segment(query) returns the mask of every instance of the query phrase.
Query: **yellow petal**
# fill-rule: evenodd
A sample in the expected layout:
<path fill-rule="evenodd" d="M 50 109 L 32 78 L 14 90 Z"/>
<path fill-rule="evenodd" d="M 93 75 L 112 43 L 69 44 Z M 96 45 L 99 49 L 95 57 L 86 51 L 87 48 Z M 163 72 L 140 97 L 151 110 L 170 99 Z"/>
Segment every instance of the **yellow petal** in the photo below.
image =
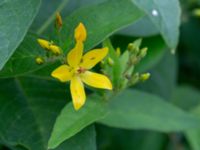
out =
<path fill-rule="evenodd" d="M 74 48 L 68 53 L 67 57 L 67 61 L 69 65 L 73 67 L 77 67 L 81 60 L 83 53 L 83 43 L 81 42 L 77 42 Z"/>
<path fill-rule="evenodd" d="M 45 49 L 49 49 L 49 46 L 52 44 L 48 41 L 43 39 L 39 39 L 37 40 L 41 47 Z"/>
<path fill-rule="evenodd" d="M 91 51 L 87 53 L 82 57 L 82 61 L 80 65 L 82 67 L 86 69 L 91 69 L 93 67 L 99 62 L 106 56 L 108 52 L 108 48 L 106 47 L 101 49 L 96 49 Z"/>
<path fill-rule="evenodd" d="M 82 23 L 78 23 L 80 24 L 76 27 L 74 35 L 77 42 L 80 41 L 80 42 L 84 42 L 85 41 L 87 36 L 87 32 L 85 27 Z"/>
<path fill-rule="evenodd" d="M 62 82 L 64 82 L 69 81 L 72 77 L 74 72 L 73 71 L 68 65 L 61 65 L 61 66 L 55 69 L 51 74 L 52 77 L 53 75 L 53 77 L 58 79 Z"/>
<path fill-rule="evenodd" d="M 112 84 L 108 77 L 105 77 L 107 76 L 101 74 L 95 73 L 88 71 L 87 71 L 81 75 L 81 77 L 82 81 L 88 85 L 93 87 L 105 89 L 112 90 Z"/>
<path fill-rule="evenodd" d="M 53 53 L 57 55 L 61 54 L 61 48 L 55 45 L 50 45 L 49 48 Z"/>
<path fill-rule="evenodd" d="M 83 84 L 79 77 L 76 76 L 71 79 L 70 88 L 73 102 L 74 108 L 77 110 L 81 108 L 84 104 L 86 99 L 86 97 Z"/>

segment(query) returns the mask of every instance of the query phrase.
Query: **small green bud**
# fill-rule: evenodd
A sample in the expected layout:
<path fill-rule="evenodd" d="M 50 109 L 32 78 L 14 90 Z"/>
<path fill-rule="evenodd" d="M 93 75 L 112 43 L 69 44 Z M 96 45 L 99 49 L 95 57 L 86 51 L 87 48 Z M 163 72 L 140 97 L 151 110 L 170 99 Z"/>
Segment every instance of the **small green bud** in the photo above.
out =
<path fill-rule="evenodd" d="M 128 50 L 131 51 L 135 48 L 133 43 L 129 43 L 128 46 Z"/>
<path fill-rule="evenodd" d="M 133 74 L 130 80 L 130 84 L 132 85 L 136 84 L 139 80 L 140 79 L 139 76 L 140 78 L 139 73 L 134 73 L 136 74 Z"/>
<path fill-rule="evenodd" d="M 150 77 L 150 73 L 143 73 L 145 74 L 141 74 L 140 77 L 140 81 L 144 81 L 143 82 L 149 79 Z"/>
<path fill-rule="evenodd" d="M 36 57 L 35 62 L 36 60 L 36 63 L 40 65 L 44 63 L 44 59 L 43 58 L 39 56 L 40 57 Z"/>
<path fill-rule="evenodd" d="M 121 51 L 119 47 L 116 49 L 116 53 L 118 57 L 121 55 Z"/>
<path fill-rule="evenodd" d="M 113 59 L 109 57 L 108 59 L 108 63 L 111 67 L 112 65 L 113 67 L 114 63 Z"/>
<path fill-rule="evenodd" d="M 134 65 L 138 63 L 139 59 L 138 61 L 138 58 L 134 55 L 130 57 L 130 64 Z"/>
<path fill-rule="evenodd" d="M 128 45 L 128 49 L 129 51 L 135 53 L 136 55 L 139 51 L 139 47 L 141 46 L 142 40 L 143 39 L 138 39 L 133 42 L 134 43 L 129 43 Z"/>
<path fill-rule="evenodd" d="M 193 10 L 193 15 L 197 17 L 200 17 L 200 9 L 198 8 Z"/>
<path fill-rule="evenodd" d="M 146 56 L 148 48 L 146 47 L 140 50 L 140 57 L 142 58 Z"/>

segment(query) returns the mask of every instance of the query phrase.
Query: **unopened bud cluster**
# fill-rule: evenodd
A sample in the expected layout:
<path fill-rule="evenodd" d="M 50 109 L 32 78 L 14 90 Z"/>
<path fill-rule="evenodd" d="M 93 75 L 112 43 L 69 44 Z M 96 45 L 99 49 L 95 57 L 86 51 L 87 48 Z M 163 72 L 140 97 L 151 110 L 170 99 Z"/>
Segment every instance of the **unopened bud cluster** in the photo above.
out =
<path fill-rule="evenodd" d="M 147 55 L 148 48 L 147 47 L 141 48 L 142 40 L 143 39 L 138 39 L 133 42 L 134 43 L 129 43 L 127 48 L 129 52 L 129 58 L 126 68 L 127 68 L 124 73 L 125 78 L 126 76 L 130 76 L 130 78 L 128 80 L 128 85 L 130 86 L 135 84 L 139 82 L 139 81 L 143 81 L 143 82 L 149 79 L 150 75 L 150 73 L 139 74 L 138 72 L 135 72 L 135 67 L 142 59 L 143 58 Z M 130 75 L 127 75 L 128 74 Z"/>
<path fill-rule="evenodd" d="M 141 49 L 142 39 L 138 39 L 133 42 L 128 44 L 127 49 L 122 53 L 120 48 L 116 48 L 116 50 L 113 47 L 113 51 L 114 51 L 115 51 L 115 56 L 113 56 L 113 52 L 112 53 L 109 57 L 107 57 L 106 61 L 102 62 L 101 64 L 102 72 L 110 77 L 113 81 L 116 91 L 120 91 L 120 89 L 123 89 L 127 87 L 127 86 L 131 86 L 136 84 L 139 82 L 143 82 L 149 79 L 150 75 L 150 73 L 144 73 L 140 74 L 139 72 L 136 72 L 135 68 L 140 62 L 147 54 L 148 48 L 146 47 L 142 47 Z"/>
<path fill-rule="evenodd" d="M 46 56 L 38 56 L 35 58 L 35 62 L 40 65 L 46 62 L 46 61 L 50 61 L 60 57 L 60 56 L 62 53 L 62 49 L 58 46 L 52 41 L 48 41 L 43 39 L 38 39 L 37 41 L 40 46 L 46 51 Z M 57 12 L 56 15 L 55 26 L 56 24 L 56 30 L 59 31 L 61 29 L 62 25 L 62 18 L 59 12 Z"/>

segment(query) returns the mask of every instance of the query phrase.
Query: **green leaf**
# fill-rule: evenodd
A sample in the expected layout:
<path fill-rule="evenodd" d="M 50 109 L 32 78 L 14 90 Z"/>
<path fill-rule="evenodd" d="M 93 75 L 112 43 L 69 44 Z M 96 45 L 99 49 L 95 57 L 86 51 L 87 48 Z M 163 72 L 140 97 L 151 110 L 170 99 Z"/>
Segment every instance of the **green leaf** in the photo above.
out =
<path fill-rule="evenodd" d="M 154 37 L 144 38 L 142 43 L 142 47 L 147 47 L 148 49 L 147 54 L 136 67 L 136 70 L 140 72 L 143 72 L 148 70 L 155 66 L 158 62 L 160 62 L 164 55 L 166 51 L 165 45 L 163 40 L 162 40 L 160 36 L 152 36 Z"/>
<path fill-rule="evenodd" d="M 74 136 L 63 143 L 57 148 L 54 150 L 96 150 L 96 137 L 95 130 L 94 126 L 90 126 L 86 128 L 82 131 L 78 133 Z"/>
<path fill-rule="evenodd" d="M 158 95 L 162 97 L 163 99 L 167 100 L 171 100 L 171 98 L 173 94 L 173 92 L 176 86 L 177 70 L 176 56 L 175 55 L 171 55 L 168 51 L 163 51 L 165 52 L 163 57 L 160 58 L 160 59 L 154 67 L 149 70 L 148 70 L 151 74 L 151 75 L 150 79 L 145 82 L 145 84 L 139 84 L 137 87 L 141 90 L 147 91 L 156 95 Z M 169 67 L 170 65 L 170 69 Z"/>
<path fill-rule="evenodd" d="M 114 62 L 113 66 L 106 66 L 105 70 L 107 71 L 105 72 L 109 72 L 106 74 L 110 75 L 110 77 L 112 80 L 113 86 L 117 88 L 118 87 L 119 87 L 120 82 L 122 74 L 122 70 L 123 68 L 121 64 L 120 63 L 119 57 L 117 56 L 116 51 L 113 47 L 111 41 L 108 39 L 107 39 L 103 42 L 103 46 L 106 47 L 110 48 L 109 49 L 109 52 L 108 57 L 110 57 L 113 61 Z"/>
<path fill-rule="evenodd" d="M 92 96 L 87 98 L 87 102 L 84 107 L 79 110 L 80 111 L 75 111 L 71 103 L 64 107 L 61 113 L 57 118 L 52 132 L 51 137 L 48 144 L 48 148 L 52 149 L 56 147 L 64 141 L 77 133 L 90 124 L 101 118 L 106 114 L 106 110 L 105 103 L 100 100 L 98 96 Z"/>
<path fill-rule="evenodd" d="M 192 129 L 185 132 L 186 139 L 187 139 L 192 149 L 193 150 L 199 150 L 200 148 L 200 140 L 199 142 L 200 134 L 200 128 L 196 129 Z M 192 111 L 200 120 L 199 114 L 200 116 L 200 105 L 199 105 L 194 109 Z M 200 93 L 199 94 L 200 96 Z"/>
<path fill-rule="evenodd" d="M 65 96 L 70 94 L 66 92 L 66 87 L 56 82 L 51 81 L 47 81 L 34 78 L 22 78 L 18 79 L 12 79 L 0 80 L 1 85 L 0 90 L 0 129 L 0 143 L 9 147 L 13 149 L 19 149 L 42 150 L 47 150 L 47 143 L 55 120 L 61 109 L 66 103 L 67 96 Z M 89 127 L 84 130 L 78 134 L 68 140 L 61 145 L 57 150 L 69 149 L 78 150 L 82 147 L 86 150 L 95 150 L 95 132 L 93 127 Z"/>
<path fill-rule="evenodd" d="M 28 34 L 25 38 L 24 40 L 17 49 L 13 55 L 0 72 L 0 77 L 8 77 L 19 76 L 39 69 L 43 67 L 45 66 L 43 65 L 39 65 L 35 62 L 35 58 L 38 56 L 46 57 L 45 56 L 45 50 L 42 49 L 37 42 L 37 38 L 36 35 L 30 34 Z"/>
<path fill-rule="evenodd" d="M 174 94 L 172 98 L 172 102 L 176 105 L 184 109 L 185 110 L 189 111 L 195 115 L 200 119 L 200 91 L 194 88 L 194 87 L 183 85 L 185 86 L 180 86 L 175 89 Z M 200 129 L 199 127 L 196 129 L 191 129 L 184 132 L 185 135 L 187 140 L 188 140 L 190 147 L 191 145 L 192 150 L 199 150 L 200 148 L 200 144 L 199 140 L 200 136 Z"/>
<path fill-rule="evenodd" d="M 136 0 L 132 0 L 133 3 L 145 12 L 148 17 L 149 17 L 156 27 L 160 32 L 166 43 L 168 45 L 172 52 L 174 52 L 176 47 L 178 43 L 179 33 L 180 19 L 181 9 L 180 11 L 179 1 L 177 0 L 170 0 L 166 1 L 160 0 L 146 1 Z"/>
<path fill-rule="evenodd" d="M 0 70 L 2 69 L 4 65 L 8 60 L 11 56 L 17 47 L 23 39 L 36 14 L 39 8 L 40 2 L 40 0 L 31 0 L 27 1 L 21 0 L 14 0 L 16 1 L 10 0 L 4 0 L 0 2 L 0 8 L 1 6 L 0 13 L 0 18 L 1 22 L 0 27 L 0 38 L 1 42 L 0 49 Z"/>
<path fill-rule="evenodd" d="M 148 129 L 167 132 L 172 131 L 179 131 L 194 128 L 199 126 L 200 120 L 197 118 L 187 113 L 176 107 L 171 104 L 164 101 L 160 98 L 153 95 L 138 91 L 134 90 L 126 90 L 119 95 L 112 99 L 110 105 L 108 114 L 101 120 L 99 122 L 109 126 L 128 129 Z"/>
<path fill-rule="evenodd" d="M 62 44 L 64 44 L 63 49 L 65 50 L 69 50 L 69 48 L 73 46 L 73 36 L 75 27 L 77 26 L 79 22 L 83 22 L 85 24 L 88 31 L 88 38 L 85 45 L 85 49 L 89 49 L 95 46 L 115 31 L 129 24 L 137 21 L 143 14 L 136 6 L 129 1 L 123 0 L 113 4 L 112 0 L 100 4 L 80 9 L 71 14 L 64 22 L 68 25 L 64 26 L 62 31 L 61 29 L 61 34 Z M 41 49 L 36 42 L 37 37 L 32 37 L 29 34 L 21 45 L 17 50 L 17 56 L 13 55 L 15 63 L 11 60 L 0 75 L 0 77 L 7 77 L 16 76 L 30 72 L 39 69 L 41 66 L 36 65 L 33 59 L 38 53 L 42 53 Z M 123 4 L 123 7 L 124 10 L 119 12 L 115 10 L 121 10 Z M 53 34 L 53 39 L 59 38 L 58 37 Z M 30 68 L 26 66 L 29 66 L 26 64 L 30 64 Z M 26 61 L 23 57 L 27 57 Z M 19 68 L 22 64 L 23 67 Z M 101 13 L 98 11 L 101 10 Z M 31 59 L 30 57 L 31 54 Z"/>
<path fill-rule="evenodd" d="M 118 34 L 123 35 L 130 36 L 145 37 L 153 36 L 159 34 L 159 33 L 158 29 L 157 29 L 149 18 L 148 16 L 145 16 L 137 22 L 119 31 Z"/>
<path fill-rule="evenodd" d="M 69 16 L 67 18 L 64 22 L 66 22 L 66 26 L 64 26 L 62 31 L 61 32 L 62 36 L 61 40 L 62 38 L 63 49 L 69 49 L 69 47 L 73 47 L 74 42 L 73 38 L 74 32 L 75 27 L 80 23 L 78 22 L 83 22 L 85 25 L 88 32 L 88 37 L 86 41 L 85 48 L 87 50 L 95 46 L 111 35 L 114 32 L 126 26 L 135 22 L 141 18 L 144 14 L 130 1 L 124 0 L 109 0 L 105 2 L 100 4 L 99 4 L 83 8 L 76 11 Z"/>
<path fill-rule="evenodd" d="M 171 98 L 172 103 L 179 107 L 180 107 L 185 110 L 189 111 L 193 109 L 200 104 L 200 91 L 195 88 L 188 85 L 181 85 L 183 86 L 179 86 L 174 90 L 172 100 Z"/>
<path fill-rule="evenodd" d="M 163 148 L 166 144 L 168 140 L 168 138 L 166 134 L 158 132 L 153 131 L 141 130 L 128 130 L 116 128 L 106 127 L 108 126 L 97 125 L 96 127 L 96 131 L 98 136 L 97 139 L 97 143 L 98 149 L 107 149 L 105 150 L 113 149 L 132 150 L 150 150 L 148 149 L 155 150 L 162 150 Z"/>
<path fill-rule="evenodd" d="M 137 66 L 136 64 L 136 71 L 141 72 L 147 71 L 153 68 L 156 64 L 160 62 L 164 55 L 166 51 L 165 48 L 166 47 L 164 41 L 163 41 L 161 36 L 154 36 L 150 37 L 146 37 L 142 39 L 142 43 L 141 48 L 147 47 L 148 48 L 147 55 L 141 61 Z M 115 35 L 112 39 L 112 44 L 113 42 L 114 47 L 120 47 L 122 51 L 126 50 L 127 49 L 127 45 L 137 39 L 136 37 L 126 36 L 119 35 Z"/>
<path fill-rule="evenodd" d="M 6 79 L 8 80 L 2 80 L 0 83 L 1 83 L 0 92 L 0 100 L 1 98 L 0 105 L 0 119 L 1 117 L 0 124 L 0 141 L 5 145 L 11 147 L 15 147 L 22 146 L 28 149 L 34 149 L 42 150 L 44 149 L 44 145 L 42 140 L 42 135 L 41 135 L 36 122 L 34 116 L 31 112 L 26 101 L 24 99 L 24 94 L 20 91 L 21 89 L 17 87 L 17 81 L 15 80 L 10 80 Z"/>

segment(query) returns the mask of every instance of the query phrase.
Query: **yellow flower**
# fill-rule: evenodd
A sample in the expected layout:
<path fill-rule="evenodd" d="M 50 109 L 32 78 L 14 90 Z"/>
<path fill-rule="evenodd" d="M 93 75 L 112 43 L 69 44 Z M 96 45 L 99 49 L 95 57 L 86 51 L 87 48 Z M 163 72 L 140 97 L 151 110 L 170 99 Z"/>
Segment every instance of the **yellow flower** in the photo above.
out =
<path fill-rule="evenodd" d="M 108 48 L 96 49 L 92 50 L 89 52 L 83 55 L 83 51 L 84 47 L 83 41 L 85 41 L 87 34 L 86 30 L 83 24 L 81 22 L 76 29 L 74 35 L 75 35 L 76 43 L 75 47 L 69 52 L 66 58 L 67 60 L 68 65 L 66 64 L 60 66 L 53 71 L 51 75 L 55 78 L 59 79 L 61 82 L 65 82 L 70 81 L 70 89 L 72 97 L 74 108 L 77 110 L 81 108 L 84 105 L 86 98 L 85 92 L 83 84 L 84 83 L 90 86 L 97 88 L 107 89 L 110 90 L 112 89 L 112 85 L 109 79 L 104 75 L 96 73 L 95 73 L 88 70 L 92 68 L 106 56 L 108 52 Z"/>
<path fill-rule="evenodd" d="M 48 41 L 43 39 L 39 39 L 37 40 L 41 47 L 47 50 L 49 50 L 53 53 L 57 55 L 60 55 L 61 53 L 61 48 L 51 42 Z"/>

